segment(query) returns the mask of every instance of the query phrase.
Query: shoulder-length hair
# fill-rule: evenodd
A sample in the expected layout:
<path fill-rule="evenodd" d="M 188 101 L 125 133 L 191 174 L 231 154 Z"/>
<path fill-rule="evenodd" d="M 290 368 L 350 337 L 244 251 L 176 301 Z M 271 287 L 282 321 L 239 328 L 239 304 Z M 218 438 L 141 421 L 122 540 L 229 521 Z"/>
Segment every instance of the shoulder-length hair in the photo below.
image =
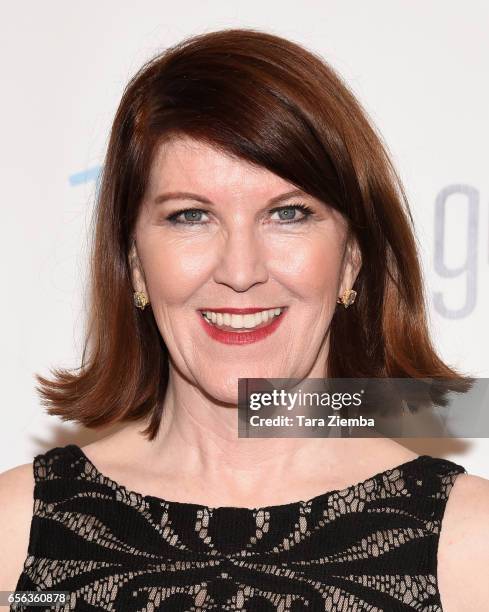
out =
<path fill-rule="evenodd" d="M 90 306 L 81 366 L 72 370 L 53 368 L 51 381 L 37 374 L 38 390 L 48 413 L 92 428 L 149 417 L 146 433 L 151 441 L 157 435 L 168 380 L 169 356 L 149 305 L 144 311 L 135 308 L 128 257 L 138 208 L 146 189 L 155 147 L 174 134 L 197 138 L 241 159 L 260 165 L 343 213 L 361 250 L 362 266 L 354 286 L 358 298 L 348 310 L 338 305 L 330 325 L 330 348 L 326 368 L 329 377 L 347 378 L 366 377 L 436 377 L 463 384 L 464 377 L 438 357 L 429 336 L 422 277 L 411 214 L 405 192 L 380 136 L 347 85 L 322 58 L 290 40 L 253 29 L 226 29 L 190 37 L 146 62 L 126 86 L 113 123 L 96 202 L 90 269 Z"/>

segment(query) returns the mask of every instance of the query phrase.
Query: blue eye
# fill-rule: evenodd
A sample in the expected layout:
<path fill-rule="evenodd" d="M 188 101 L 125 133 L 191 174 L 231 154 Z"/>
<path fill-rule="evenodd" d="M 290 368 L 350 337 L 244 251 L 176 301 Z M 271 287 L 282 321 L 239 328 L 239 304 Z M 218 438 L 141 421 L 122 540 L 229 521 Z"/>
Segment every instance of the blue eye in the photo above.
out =
<path fill-rule="evenodd" d="M 194 208 L 189 208 L 180 210 L 168 216 L 167 220 L 174 224 L 193 225 L 199 225 L 199 214 L 206 212 L 200 209 Z M 184 220 L 183 221 L 178 218 L 184 215 Z"/>
<path fill-rule="evenodd" d="M 306 205 L 301 203 L 287 206 L 279 207 L 272 210 L 272 212 L 277 212 L 281 213 L 286 211 L 287 215 L 280 218 L 287 223 L 299 223 L 307 220 L 310 215 L 314 214 L 312 210 Z M 301 211 L 304 216 L 298 219 L 295 218 L 295 213 L 297 210 Z"/>
<path fill-rule="evenodd" d="M 285 212 L 286 213 L 285 217 L 280 217 L 282 223 L 278 223 L 281 225 L 292 223 L 300 223 L 306 221 L 308 217 L 314 214 L 313 210 L 304 204 L 300 203 L 291 205 L 274 208 L 269 212 L 273 213 L 277 212 L 281 213 Z M 187 208 L 175 212 L 168 216 L 167 220 L 174 224 L 191 225 L 205 225 L 205 222 L 201 223 L 201 217 L 198 216 L 206 213 L 204 210 L 195 208 Z M 298 210 L 303 213 L 303 217 L 298 219 L 295 218 L 295 212 Z M 182 215 L 184 216 L 184 220 L 179 220 Z"/>
<path fill-rule="evenodd" d="M 183 213 L 185 220 L 191 222 L 191 223 L 195 222 L 199 220 L 199 215 L 201 215 L 203 211 L 202 211 L 198 209 L 188 209 L 184 211 L 183 212 Z"/>

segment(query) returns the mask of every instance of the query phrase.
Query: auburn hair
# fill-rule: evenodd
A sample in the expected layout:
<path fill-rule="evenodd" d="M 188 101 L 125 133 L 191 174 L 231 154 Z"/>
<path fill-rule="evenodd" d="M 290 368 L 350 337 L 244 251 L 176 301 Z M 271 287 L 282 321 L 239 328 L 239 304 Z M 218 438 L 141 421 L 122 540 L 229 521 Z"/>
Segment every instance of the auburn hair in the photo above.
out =
<path fill-rule="evenodd" d="M 412 217 L 403 187 L 387 152 L 387 148 L 362 106 L 337 73 L 319 56 L 296 43 L 276 35 L 250 28 L 217 30 L 188 38 L 148 60 L 127 83 L 114 119 L 97 193 L 90 263 L 89 307 L 85 341 L 80 367 L 72 369 L 51 368 L 51 380 L 36 374 L 40 398 L 48 413 L 92 428 L 149 417 L 149 425 L 144 432 L 151 441 L 158 432 L 169 375 L 169 356 L 150 306 L 143 311 L 134 307 L 128 254 L 139 205 L 144 195 L 156 146 L 174 135 L 186 135 L 265 168 L 343 213 L 361 250 L 362 266 L 353 287 L 357 292 L 356 302 L 348 309 L 338 305 L 330 325 L 330 349 L 326 366 L 329 378 L 381 377 L 444 378 L 448 387 L 463 384 L 466 378 L 439 358 L 429 335 L 422 276 Z"/>

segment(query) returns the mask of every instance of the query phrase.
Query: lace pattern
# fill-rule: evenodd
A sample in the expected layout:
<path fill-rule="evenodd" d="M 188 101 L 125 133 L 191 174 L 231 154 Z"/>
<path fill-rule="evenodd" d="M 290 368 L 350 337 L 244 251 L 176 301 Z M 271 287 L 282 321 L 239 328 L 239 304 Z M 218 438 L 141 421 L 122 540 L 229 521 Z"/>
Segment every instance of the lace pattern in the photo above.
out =
<path fill-rule="evenodd" d="M 310 500 L 260 508 L 216 507 L 165 500 L 131 491 L 100 473 L 77 445 L 66 445 L 36 456 L 33 463 L 35 480 L 34 505 L 28 554 L 16 590 L 54 590 L 70 592 L 69 602 L 56 608 L 61 611 L 76 610 L 195 612 L 301 612 L 305 611 L 442 612 L 436 577 L 438 541 L 445 505 L 457 474 L 467 471 L 462 466 L 444 459 L 424 455 L 347 488 L 322 494 Z M 19 605 L 11 610 L 40 610 L 44 608 Z"/>

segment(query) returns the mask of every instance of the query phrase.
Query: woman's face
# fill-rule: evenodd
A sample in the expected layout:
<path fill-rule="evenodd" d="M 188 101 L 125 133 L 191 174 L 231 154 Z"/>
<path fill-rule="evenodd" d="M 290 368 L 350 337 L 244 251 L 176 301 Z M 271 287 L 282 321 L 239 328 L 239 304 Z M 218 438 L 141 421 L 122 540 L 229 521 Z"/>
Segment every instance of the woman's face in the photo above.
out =
<path fill-rule="evenodd" d="M 185 377 L 219 401 L 237 404 L 237 378 L 311 378 L 328 376 L 325 369 L 329 343 L 329 328 L 338 296 L 353 284 L 360 266 L 359 252 L 354 243 L 347 244 L 347 222 L 337 211 L 305 193 L 295 193 L 295 186 L 265 169 L 232 157 L 203 142 L 184 137 L 164 143 L 157 152 L 151 169 L 149 186 L 138 215 L 131 256 L 134 289 L 147 292 L 160 332 L 169 350 L 173 363 Z M 246 308 L 268 311 L 280 307 L 279 316 L 234 316 L 231 310 Z M 226 311 L 207 320 L 202 313 L 220 309 Z M 297 206 L 307 206 L 305 212 Z"/>

